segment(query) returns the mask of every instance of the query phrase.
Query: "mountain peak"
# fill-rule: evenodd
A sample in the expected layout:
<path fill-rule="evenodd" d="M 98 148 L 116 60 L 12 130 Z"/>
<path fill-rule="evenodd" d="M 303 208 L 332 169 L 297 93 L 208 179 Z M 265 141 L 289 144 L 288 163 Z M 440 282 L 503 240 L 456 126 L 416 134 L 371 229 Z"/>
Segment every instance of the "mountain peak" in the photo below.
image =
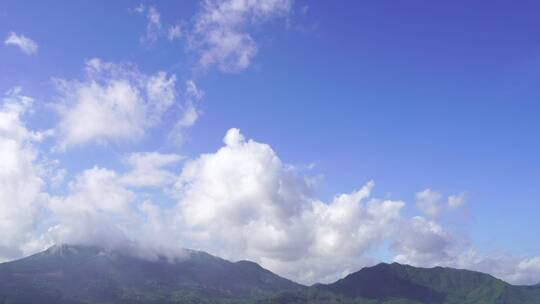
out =
<path fill-rule="evenodd" d="M 381 263 L 374 266 L 364 268 L 332 284 L 320 285 L 322 289 L 350 297 L 361 297 L 370 299 L 385 300 L 396 298 L 401 298 L 424 303 L 447 303 L 447 297 L 458 299 L 455 303 L 500 303 L 495 300 L 507 296 L 506 293 L 512 286 L 487 274 L 472 271 L 442 267 L 422 268 L 396 263 Z M 490 301 L 483 301 L 483 299 L 490 299 Z"/>
<path fill-rule="evenodd" d="M 67 303 L 81 302 L 90 303 L 105 303 L 132 302 L 140 303 L 139 299 L 160 297 L 164 303 L 180 297 L 189 302 L 200 303 L 202 299 L 248 299 L 266 297 L 279 292 L 298 289 L 302 286 L 279 276 L 252 262 L 244 261 L 234 263 L 201 251 L 187 250 L 185 258 L 172 261 L 164 258 L 152 259 L 144 259 L 122 251 L 106 249 L 94 246 L 62 244 L 57 244 L 42 252 L 20 260 L 0 264 L 0 302 L 29 303 Z"/>
<path fill-rule="evenodd" d="M 395 267 L 406 266 L 408 265 L 398 263 L 396 262 L 390 262 L 392 263 L 385 262 L 381 262 L 377 264 L 376 264 L 373 266 L 370 267 L 380 268 L 389 267 Z"/>

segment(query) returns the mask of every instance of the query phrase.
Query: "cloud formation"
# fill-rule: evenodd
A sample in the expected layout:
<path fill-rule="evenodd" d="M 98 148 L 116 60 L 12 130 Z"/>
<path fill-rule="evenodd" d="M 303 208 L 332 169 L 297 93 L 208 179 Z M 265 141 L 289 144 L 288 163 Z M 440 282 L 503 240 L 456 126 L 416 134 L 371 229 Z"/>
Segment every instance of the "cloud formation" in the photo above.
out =
<path fill-rule="evenodd" d="M 178 24 L 163 25 L 159 11 L 153 6 L 147 6 L 140 4 L 129 11 L 141 14 L 146 14 L 146 31 L 140 40 L 144 43 L 153 43 L 164 35 L 169 42 L 181 38 L 185 38 L 189 50 L 196 52 L 199 56 L 197 67 L 205 70 L 215 66 L 222 72 L 229 73 L 240 72 L 249 66 L 257 52 L 257 45 L 249 30 L 253 26 L 268 22 L 274 19 L 287 16 L 292 10 L 293 0 L 206 0 L 201 2 L 201 9 L 196 15 L 193 21 L 182 25 Z M 164 26 L 166 31 L 161 31 Z"/>
<path fill-rule="evenodd" d="M 24 119 L 31 111 L 34 99 L 22 94 L 21 88 L 14 88 L 3 95 L 0 115 L 0 261 L 13 259 L 41 250 L 55 242 L 94 245 L 125 250 L 148 259 L 162 254 L 172 259 L 183 256 L 183 247 L 200 249 L 234 260 L 251 259 L 280 274 L 303 283 L 328 282 L 378 261 L 372 257 L 373 250 L 382 250 L 397 262 L 429 267 L 438 265 L 473 269 L 486 272 L 515 283 L 536 283 L 540 281 L 540 257 L 518 257 L 510 255 L 477 252 L 465 237 L 454 233 L 440 221 L 444 213 L 462 208 L 466 202 L 465 193 L 445 196 L 431 188 L 416 193 L 416 206 L 422 216 L 404 217 L 405 201 L 373 198 L 374 181 L 370 181 L 347 193 L 338 194 L 326 201 L 315 196 L 312 176 L 282 161 L 270 145 L 246 138 L 236 127 L 228 130 L 219 149 L 187 159 L 177 153 L 139 152 L 120 157 L 125 170 L 114 170 L 97 164 L 74 174 L 62 191 L 47 193 L 67 178 L 66 169 L 57 164 L 51 169 L 38 145 L 51 132 L 36 132 L 28 129 Z M 184 90 L 179 94 L 176 76 L 162 71 L 146 75 L 130 64 L 120 64 L 93 59 L 86 61 L 83 79 L 58 79 L 54 81 L 58 94 L 54 107 L 59 116 L 52 139 L 58 151 L 93 143 L 104 144 L 139 140 L 151 129 L 161 124 L 166 113 L 176 109 L 168 136 L 178 144 L 185 142 L 189 135 L 188 129 L 198 121 L 202 112 L 199 103 L 205 94 L 192 79 L 186 81 Z M 146 31 L 140 40 L 151 43 L 163 36 L 172 41 L 181 37 L 187 39 L 190 49 L 198 54 L 198 65 L 204 69 L 216 67 L 223 72 L 238 72 L 250 67 L 258 49 L 250 28 L 286 16 L 291 12 L 292 0 L 205 0 L 192 23 L 185 26 L 162 24 L 160 13 L 155 7 L 140 5 L 133 10 L 146 16 Z M 30 38 L 11 32 L 4 42 L 30 55 L 37 53 L 38 45 Z"/>
<path fill-rule="evenodd" d="M 399 254 L 394 257 L 394 261 L 405 264 L 428 266 L 442 264 L 446 263 L 453 258 L 454 252 L 457 248 L 457 242 L 451 234 L 443 229 L 438 223 L 419 216 L 417 216 L 402 222 L 396 238 L 392 245 L 392 249 Z"/>
<path fill-rule="evenodd" d="M 148 7 L 141 3 L 129 11 L 140 14 L 144 14 L 146 11 L 146 29 L 145 34 L 140 37 L 140 43 L 153 43 L 158 40 L 161 33 L 162 25 L 161 19 L 161 15 L 157 9 L 153 6 L 148 6 Z"/>
<path fill-rule="evenodd" d="M 371 195 L 374 185 L 371 181 L 349 193 L 339 194 L 326 203 L 314 195 L 311 177 L 283 163 L 274 150 L 269 145 L 248 139 L 237 129 L 230 129 L 223 139 L 224 145 L 216 151 L 187 160 L 179 170 L 174 166 L 183 159 L 180 155 L 145 152 L 130 154 L 122 159 L 129 167 L 124 173 L 97 166 L 79 172 L 68 184 L 67 193 L 53 195 L 45 192 L 46 185 L 54 182 L 53 174 L 47 174 L 35 145 L 45 137 L 44 133 L 28 131 L 21 117 L 31 108 L 33 99 L 23 95 L 18 87 L 4 96 L 0 113 L 0 159 L 0 212 L 0 225 L 4 236 L 0 242 L 0 260 L 13 259 L 42 249 L 56 242 L 96 245 L 125 250 L 145 258 L 152 258 L 162 255 L 172 258 L 183 256 L 183 247 L 201 249 L 233 260 L 251 259 L 280 274 L 304 283 L 327 282 L 375 262 L 369 253 L 390 243 L 395 261 L 421 266 L 443 265 L 485 271 L 514 283 L 532 283 L 540 280 L 539 257 L 520 258 L 511 256 L 476 253 L 473 248 L 434 220 L 418 216 L 411 218 L 403 217 L 404 201 L 374 199 Z M 176 202 L 171 205 L 156 201 L 140 192 L 141 188 L 157 189 Z M 453 209 L 462 204 L 458 196 L 450 196 L 447 205 Z M 162 96 L 163 90 L 154 84 L 150 95 Z M 169 78 L 158 77 L 163 83 Z"/>
<path fill-rule="evenodd" d="M 393 260 L 400 263 L 423 267 L 429 267 L 442 266 L 474 270 L 490 274 L 511 283 L 518 284 L 535 284 L 540 282 L 540 257 L 521 257 L 508 254 L 493 252 L 477 252 L 467 239 L 447 230 L 438 222 L 417 216 L 410 219 L 406 219 L 402 221 L 398 232 L 394 237 L 391 247 L 392 251 L 396 253 Z"/>
<path fill-rule="evenodd" d="M 371 182 L 350 193 L 337 195 L 330 202 L 323 202 L 314 196 L 309 178 L 283 164 L 272 148 L 266 144 L 246 139 L 239 130 L 232 128 L 225 134 L 223 147 L 213 153 L 205 154 L 186 162 L 178 177 L 174 193 L 178 200 L 173 212 L 165 212 L 155 205 L 146 204 L 144 208 L 152 215 L 152 225 L 164 232 L 163 222 L 172 229 L 163 235 L 180 236 L 181 242 L 234 260 L 251 259 L 282 275 L 308 284 L 318 281 L 329 282 L 376 261 L 369 258 L 370 250 L 384 247 L 385 243 L 390 242 L 390 250 L 395 253 L 394 260 L 402 263 L 430 267 L 438 265 L 472 269 L 487 272 L 514 283 L 533 283 L 539 280 L 538 259 L 477 253 L 466 239 L 451 232 L 435 221 L 419 216 L 408 218 L 402 216 L 405 202 L 372 198 L 370 193 L 375 184 Z M 463 205 L 463 195 L 451 195 L 442 206 L 445 210 L 453 210 Z M 429 194 L 434 191 L 422 191 Z"/>
<path fill-rule="evenodd" d="M 22 52 L 28 55 L 32 55 L 38 52 L 38 44 L 33 40 L 21 34 L 18 34 L 14 32 L 10 32 L 10 33 L 7 37 L 4 42 L 5 45 L 10 45 L 18 47 Z"/>
<path fill-rule="evenodd" d="M 417 193 L 416 194 L 416 208 L 426 215 L 432 217 L 437 217 L 441 213 L 445 211 L 451 211 L 459 208 L 464 205 L 466 200 L 465 193 L 455 194 L 457 195 L 450 195 L 445 203 L 440 200 L 443 198 L 442 194 L 429 188 Z"/>
<path fill-rule="evenodd" d="M 60 116 L 60 120 L 56 129 L 59 140 L 57 148 L 64 150 L 69 147 L 91 143 L 107 144 L 111 142 L 136 140 L 142 137 L 147 129 L 160 123 L 162 115 L 174 104 L 177 98 L 176 87 L 176 76 L 161 71 L 150 75 L 142 73 L 132 66 L 116 64 L 95 59 L 91 59 L 86 62 L 85 70 L 86 76 L 84 80 L 72 80 L 56 79 L 55 83 L 59 96 L 55 107 Z"/>
<path fill-rule="evenodd" d="M 189 39 L 191 48 L 197 51 L 200 56 L 199 63 L 201 67 L 208 68 L 215 65 L 223 72 L 238 72 L 248 67 L 257 52 L 257 47 L 253 38 L 249 33 L 246 26 L 261 23 L 278 17 L 287 15 L 291 11 L 292 0 L 264 0 L 260 1 L 246 0 L 207 0 L 203 2 L 201 12 L 197 15 L 194 28 Z"/>
<path fill-rule="evenodd" d="M 34 99 L 22 94 L 21 88 L 14 88 L 4 95 L 0 109 L 0 230 L 2 234 L 0 241 L 0 261 L 21 256 L 35 250 L 34 227 L 39 212 L 44 201 L 44 196 L 42 189 L 44 183 L 43 176 L 43 170 L 37 163 L 38 151 L 34 148 L 34 143 L 40 141 L 44 134 L 27 130 L 23 118 L 32 106 Z"/>
<path fill-rule="evenodd" d="M 176 175 L 164 168 L 179 162 L 183 157 L 176 154 L 165 154 L 154 152 L 146 152 L 144 153 L 134 153 L 128 156 L 125 161 L 133 168 L 130 171 L 123 175 L 121 179 L 122 184 L 134 187 L 162 187 L 175 183 Z"/>
<path fill-rule="evenodd" d="M 204 96 L 204 92 L 198 88 L 193 80 L 187 80 L 186 83 L 186 87 L 184 97 L 185 102 L 184 103 L 182 114 L 176 122 L 174 126 L 169 134 L 169 138 L 178 145 L 183 144 L 186 140 L 186 130 L 191 127 L 196 123 L 200 116 L 200 112 L 198 109 L 197 105 Z"/>
<path fill-rule="evenodd" d="M 368 199 L 374 183 L 370 182 L 352 193 L 338 195 L 331 202 L 325 203 L 313 197 L 310 184 L 305 176 L 301 176 L 285 167 L 270 146 L 247 139 L 235 128 L 228 131 L 224 138 L 225 145 L 214 153 L 205 154 L 186 163 L 179 176 L 176 186 L 178 201 L 175 211 L 174 225 L 184 232 L 184 238 L 194 246 L 232 259 L 249 258 L 279 273 L 304 282 L 313 282 L 321 278 L 336 279 L 346 269 L 352 270 L 359 266 L 356 257 L 360 256 L 391 233 L 393 224 L 399 220 L 404 203 L 399 201 Z"/>
<path fill-rule="evenodd" d="M 48 233 L 56 242 L 82 244 L 103 246 L 107 248 L 120 248 L 127 243 L 126 229 L 130 226 L 130 220 L 131 214 L 130 205 L 135 199 L 135 194 L 121 185 L 117 172 L 99 167 L 95 167 L 79 173 L 69 185 L 69 193 L 63 197 L 54 197 L 50 199 L 48 206 L 58 223 L 48 229 Z"/>

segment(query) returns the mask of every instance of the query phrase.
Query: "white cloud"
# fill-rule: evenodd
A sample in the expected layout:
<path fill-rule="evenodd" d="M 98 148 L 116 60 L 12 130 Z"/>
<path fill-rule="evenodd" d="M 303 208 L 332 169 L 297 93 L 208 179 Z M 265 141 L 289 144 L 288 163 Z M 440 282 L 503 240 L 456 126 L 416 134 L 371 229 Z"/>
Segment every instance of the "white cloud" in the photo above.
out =
<path fill-rule="evenodd" d="M 208 0 L 203 3 L 202 11 L 197 16 L 194 30 L 190 37 L 191 47 L 197 50 L 200 54 L 200 64 L 204 69 L 216 64 L 222 72 L 236 72 L 247 68 L 258 50 L 252 37 L 245 29 L 246 25 L 257 23 L 288 14 L 291 7 L 291 0 L 264 0 L 260 1 L 244 0 Z"/>
<path fill-rule="evenodd" d="M 528 284 L 540 282 L 540 255 L 535 257 L 529 258 L 521 260 L 517 266 L 518 274 L 514 281 L 518 283 Z"/>
<path fill-rule="evenodd" d="M 405 264 L 428 266 L 444 264 L 453 258 L 453 252 L 456 243 L 451 234 L 444 230 L 440 225 L 433 221 L 428 220 L 422 217 L 417 216 L 409 220 L 402 222 L 401 227 L 392 246 L 393 250 L 399 253 L 394 258 L 395 261 Z"/>
<path fill-rule="evenodd" d="M 38 44 L 33 40 L 21 34 L 20 35 L 14 32 L 11 32 L 7 37 L 5 41 L 4 42 L 5 45 L 12 45 L 17 47 L 24 53 L 28 55 L 31 55 L 36 53 L 38 49 Z"/>
<path fill-rule="evenodd" d="M 163 168 L 179 162 L 183 157 L 176 154 L 163 154 L 155 152 L 149 152 L 145 153 L 134 153 L 128 156 L 126 160 L 127 163 L 132 166 L 132 170 L 128 172 L 121 177 L 121 182 L 127 186 L 138 187 L 161 187 L 169 185 L 175 182 L 176 175 Z"/>
<path fill-rule="evenodd" d="M 176 209 L 175 226 L 183 232 L 184 238 L 196 247 L 233 259 L 250 258 L 281 274 L 305 282 L 313 282 L 319 278 L 336 279 L 347 268 L 353 270 L 362 259 L 357 258 L 391 234 L 393 223 L 397 222 L 404 203 L 397 201 L 382 201 L 368 198 L 373 182 L 352 193 L 339 195 L 329 203 L 323 203 L 312 196 L 310 187 L 305 178 L 287 170 L 275 153 L 268 145 L 245 139 L 238 129 L 230 129 L 224 139 L 225 146 L 211 154 L 205 154 L 194 160 L 187 162 L 176 185 L 179 199 Z"/>
<path fill-rule="evenodd" d="M 42 171 L 38 163 L 38 152 L 33 144 L 44 136 L 39 133 L 29 131 L 22 120 L 22 116 L 31 108 L 33 101 L 32 97 L 24 96 L 20 88 L 16 88 L 6 93 L 2 100 L 0 111 L 0 231 L 2 231 L 2 238 L 0 238 L 0 260 L 5 260 L 27 254 L 33 249 L 33 244 L 37 242 L 34 238 L 33 233 L 34 225 L 44 198 L 42 191 L 43 184 Z"/>
<path fill-rule="evenodd" d="M 160 256 L 165 256 L 171 259 L 183 258 L 184 252 L 180 234 L 169 226 L 170 222 L 167 216 L 167 209 L 146 200 L 142 201 L 138 192 L 132 189 L 142 186 L 157 188 L 174 181 L 172 173 L 166 172 L 161 168 L 179 161 L 180 156 L 171 154 L 161 154 L 153 152 L 133 154 L 126 160 L 133 166 L 133 170 L 122 176 L 115 171 L 95 166 L 79 173 L 69 185 L 69 191 L 66 195 L 50 197 L 47 209 L 51 215 L 47 231 L 43 234 L 43 238 L 59 243 L 80 244 L 104 247 L 108 249 L 123 250 L 128 254 L 150 259 L 154 259 Z"/>
<path fill-rule="evenodd" d="M 490 274 L 514 284 L 534 284 L 540 282 L 540 257 L 532 257 L 526 258 L 492 252 L 480 253 L 473 248 L 466 239 L 460 238 L 435 222 L 421 217 L 403 220 L 395 236 L 391 247 L 393 251 L 397 253 L 393 259 L 397 262 L 414 266 L 427 267 L 442 266 L 474 270 Z"/>
<path fill-rule="evenodd" d="M 456 210 L 461 207 L 465 204 L 466 198 L 465 193 L 454 195 L 450 195 L 447 199 L 446 203 L 442 202 L 443 195 L 438 192 L 428 188 L 420 192 L 416 193 L 416 208 L 426 215 L 432 217 L 436 217 L 442 213 L 440 212 Z"/>
<path fill-rule="evenodd" d="M 520 258 L 508 255 L 479 254 L 464 240 L 446 230 L 441 224 L 423 217 L 403 218 L 401 214 L 405 204 L 400 201 L 371 199 L 372 181 L 352 193 L 338 195 L 326 203 L 314 197 L 310 176 L 304 176 L 292 166 L 284 165 L 270 146 L 248 139 L 237 129 L 230 129 L 224 137 L 224 146 L 215 152 L 202 155 L 185 163 L 179 175 L 172 172 L 170 168 L 181 160 L 182 156 L 152 152 L 130 154 L 124 161 L 132 167 L 124 175 L 98 166 L 78 173 L 69 185 L 67 194 L 54 196 L 43 194 L 44 174 L 38 163 L 38 155 L 33 143 L 43 138 L 41 133 L 28 131 L 20 118 L 32 105 L 32 99 L 20 94 L 20 88 L 6 94 L 0 113 L 0 183 L 0 215 L 3 237 L 0 241 L 0 259 L 11 259 L 40 250 L 52 241 L 98 245 L 113 248 L 128 248 L 129 252 L 153 259 L 158 253 L 171 258 L 183 257 L 182 247 L 195 247 L 233 260 L 251 259 L 280 274 L 304 283 L 329 282 L 375 261 L 370 256 L 370 252 L 390 242 L 396 261 L 421 266 L 441 265 L 484 271 L 514 283 L 533 283 L 540 279 L 540 257 Z M 170 207 L 155 203 L 140 195 L 138 187 L 169 188 L 173 184 L 177 205 Z M 193 86 L 189 94 L 201 96 Z M 448 209 L 453 200 L 450 195 Z"/>
<path fill-rule="evenodd" d="M 127 212 L 128 205 L 134 198 L 133 194 L 125 189 L 118 181 L 117 173 L 111 170 L 98 167 L 85 170 L 76 176 L 75 180 L 69 184 L 70 190 L 73 194 L 68 197 L 63 203 L 70 205 L 74 208 L 70 211 L 79 211 L 92 213 L 100 211 L 115 213 Z"/>
<path fill-rule="evenodd" d="M 98 59 L 93 59 L 86 62 L 86 80 L 68 80 L 56 79 L 56 86 L 60 94 L 56 108 L 61 117 L 57 127 L 57 134 L 59 138 L 58 148 L 62 150 L 72 146 L 80 145 L 92 142 L 103 144 L 118 141 L 132 141 L 141 138 L 147 129 L 159 123 L 163 114 L 176 101 L 175 75 L 168 76 L 165 72 L 160 72 L 150 75 L 142 74 L 133 67 L 128 65 L 120 65 L 102 61 Z"/>
<path fill-rule="evenodd" d="M 185 163 L 179 174 L 171 168 L 183 159 L 181 155 L 150 152 L 129 154 L 124 160 L 131 168 L 124 174 L 96 166 L 78 173 L 70 183 L 67 194 L 54 196 L 42 192 L 46 184 L 53 186 L 64 182 L 66 169 L 58 168 L 48 173 L 41 165 L 35 144 L 47 134 L 28 130 L 21 118 L 31 107 L 34 100 L 15 88 L 3 97 L 0 115 L 0 260 L 12 259 L 41 249 L 52 241 L 90 244 L 111 247 L 134 247 L 141 255 L 155 257 L 157 253 L 172 257 L 182 256 L 181 247 L 195 247 L 233 260 L 251 259 L 280 274 L 304 283 L 329 282 L 373 262 L 369 257 L 369 251 L 390 243 L 397 262 L 429 267 L 439 265 L 484 271 L 514 283 L 535 283 L 540 281 L 540 257 L 523 257 L 477 253 L 466 241 L 447 230 L 435 220 L 442 212 L 458 209 L 466 203 L 465 194 L 449 195 L 445 203 L 442 193 L 427 189 L 416 194 L 416 206 L 426 217 L 402 218 L 404 202 L 371 198 L 372 181 L 350 193 L 337 195 L 327 203 L 313 195 L 313 178 L 283 163 L 269 145 L 245 138 L 238 129 L 230 129 L 223 138 L 224 146 L 215 152 L 201 155 Z M 162 71 L 149 75 L 139 72 L 135 67 L 93 59 L 86 62 L 86 77 L 81 80 L 56 80 L 60 100 L 56 107 L 61 117 L 56 129 L 58 150 L 89 143 L 105 143 L 137 140 L 158 123 L 177 100 L 176 76 Z M 167 38 L 173 40 L 186 35 L 191 47 L 200 54 L 199 63 L 205 69 L 216 65 L 222 72 L 237 72 L 249 66 L 257 52 L 257 46 L 247 27 L 290 13 L 291 0 L 205 0 L 191 32 L 186 32 L 178 25 L 168 27 Z M 186 85 L 181 112 L 169 136 L 178 143 L 186 141 L 187 129 L 196 123 L 201 114 L 198 103 L 205 96 L 192 79 Z M 155 42 L 162 32 L 161 16 L 155 7 L 146 7 L 141 4 L 134 11 L 145 14 L 148 22 L 143 42 Z M 152 202 L 138 192 L 140 187 L 171 188 L 177 203 L 173 208 Z M 26 54 L 36 54 L 39 45 L 27 37 L 11 32 L 4 44 L 17 46 Z"/>
<path fill-rule="evenodd" d="M 540 270 L 537 263 L 540 257 L 535 257 L 529 258 L 517 257 L 509 254 L 493 253 L 479 253 L 474 250 L 470 249 L 459 252 L 457 252 L 455 256 L 444 265 L 445 266 L 474 270 L 490 274 L 505 281 L 513 284 L 524 285 L 537 284 L 540 280 Z"/>
<path fill-rule="evenodd" d="M 22 94 L 18 87 L 5 94 L 0 112 L 0 228 L 3 234 L 0 243 L 0 260 L 13 259 L 42 249 L 53 241 L 98 245 L 113 248 L 129 248 L 129 252 L 150 258 L 162 253 L 171 258 L 183 257 L 182 247 L 194 247 L 235 260 L 251 259 L 284 276 L 306 283 L 331 281 L 373 262 L 368 253 L 390 241 L 397 262 L 429 267 L 437 265 L 471 269 L 487 272 L 513 283 L 528 284 L 540 281 L 540 257 L 521 258 L 516 256 L 477 253 L 465 240 L 448 231 L 439 223 L 423 217 L 403 218 L 401 212 L 405 204 L 400 201 L 370 199 L 373 181 L 350 193 L 337 195 L 327 203 L 314 197 L 310 176 L 303 176 L 291 166 L 284 165 L 270 146 L 248 139 L 237 129 L 230 129 L 224 137 L 224 146 L 215 152 L 202 155 L 185 163 L 179 175 L 172 172 L 170 167 L 183 160 L 180 155 L 151 152 L 130 154 L 124 161 L 132 167 L 124 175 L 98 166 L 78 173 L 69 185 L 67 194 L 54 196 L 42 192 L 46 183 L 54 184 L 56 178 L 40 165 L 36 143 L 45 137 L 44 133 L 29 131 L 21 118 L 31 109 L 33 99 Z M 140 187 L 168 188 L 173 184 L 177 205 L 170 207 L 154 203 L 140 196 L 136 189 Z M 450 196 L 445 204 L 440 203 L 443 197 L 430 189 L 419 193 L 419 198 L 439 204 L 439 208 L 455 208 L 464 204 L 464 194 Z M 168 99 L 166 90 L 160 89 L 166 77 L 155 75 L 155 80 L 143 83 L 147 96 L 162 96 L 157 100 Z M 90 62 L 89 71 L 97 79 L 103 76 L 98 72 L 101 62 Z M 186 91 L 194 97 L 201 98 L 202 93 L 189 83 Z M 58 175 L 65 176 L 65 169 L 57 168 Z M 111 73 L 123 76 L 124 70 Z"/>
<path fill-rule="evenodd" d="M 416 194 L 416 204 L 417 208 L 425 214 L 431 216 L 437 216 L 440 211 L 440 201 L 443 196 L 439 193 L 430 189 L 425 190 L 420 192 Z"/>
<path fill-rule="evenodd" d="M 89 244 L 115 248 L 120 247 L 129 242 L 126 234 L 135 216 L 131 214 L 130 205 L 135 201 L 135 194 L 124 187 L 120 182 L 116 172 L 103 168 L 95 167 L 79 173 L 69 186 L 70 192 L 66 197 L 54 197 L 50 199 L 49 208 L 58 223 L 48 229 L 49 235 L 56 241 L 62 243 Z"/>
<path fill-rule="evenodd" d="M 464 205 L 466 200 L 466 197 L 464 193 L 460 193 L 462 194 L 452 195 L 448 197 L 447 205 L 449 209 L 456 209 Z"/>

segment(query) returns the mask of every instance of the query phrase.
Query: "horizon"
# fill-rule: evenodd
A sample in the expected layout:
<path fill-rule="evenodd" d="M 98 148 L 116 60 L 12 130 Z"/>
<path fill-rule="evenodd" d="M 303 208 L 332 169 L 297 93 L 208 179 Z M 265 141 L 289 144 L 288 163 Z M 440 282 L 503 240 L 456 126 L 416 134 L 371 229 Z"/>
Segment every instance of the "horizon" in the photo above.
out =
<path fill-rule="evenodd" d="M 302 284 L 328 283 L 369 265 L 393 262 L 427 268 L 438 266 L 479 271 L 516 285 L 540 284 L 540 242 L 535 241 L 540 211 L 539 77 L 540 37 L 539 4 L 454 1 L 450 3 L 397 3 L 388 1 L 360 2 L 339 6 L 302 0 L 127 1 L 82 3 L 67 1 L 31 3 L 8 0 L 0 5 L 0 225 L 0 262 L 12 261 L 42 251 L 57 243 L 92 245 L 114 249 L 129 248 L 143 255 L 180 256 L 183 248 L 199 250 L 233 261 L 250 260 L 281 276 Z"/>

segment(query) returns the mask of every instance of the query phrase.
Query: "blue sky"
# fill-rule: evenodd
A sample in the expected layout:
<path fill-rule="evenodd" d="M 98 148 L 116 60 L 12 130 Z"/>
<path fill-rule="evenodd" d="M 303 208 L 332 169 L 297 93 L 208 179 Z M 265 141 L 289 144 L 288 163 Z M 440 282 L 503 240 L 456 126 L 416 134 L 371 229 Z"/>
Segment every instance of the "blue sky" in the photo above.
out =
<path fill-rule="evenodd" d="M 285 167 L 295 167 L 293 175 L 309 185 L 309 195 L 331 205 L 336 194 L 353 192 L 373 179 L 372 197 L 406 203 L 400 210 L 401 221 L 421 218 L 443 228 L 456 248 L 441 242 L 446 264 L 481 269 L 487 260 L 519 261 L 530 266 L 525 273 L 495 273 L 500 276 L 520 283 L 540 279 L 540 243 L 534 241 L 540 228 L 536 215 L 540 214 L 540 153 L 539 130 L 540 25 L 537 17 L 540 4 L 533 2 L 471 1 L 433 2 L 409 1 L 358 1 L 341 5 L 329 2 L 274 1 L 269 11 L 262 8 L 266 1 L 243 3 L 235 20 L 208 21 L 204 15 L 235 1 L 201 1 L 136 2 L 126 1 L 81 3 L 73 1 L 37 2 L 30 5 L 17 1 L 4 1 L 0 8 L 0 35 L 4 42 L 0 47 L 0 91 L 7 92 L 21 86 L 23 95 L 35 99 L 31 109 L 23 116 L 26 129 L 50 133 L 42 141 L 30 143 L 37 154 L 32 160 L 51 171 L 67 172 L 59 186 L 51 186 L 50 176 L 40 175 L 42 182 L 39 192 L 70 205 L 69 197 L 80 197 L 73 185 L 85 170 L 103 167 L 120 176 L 130 169 L 127 158 L 131 153 L 153 152 L 182 157 L 182 161 L 170 161 L 169 174 L 181 176 L 187 163 L 202 162 L 201 153 L 216 155 L 229 128 L 238 128 L 245 138 L 269 145 Z M 131 137 L 96 134 L 88 141 L 74 141 L 62 121 L 68 111 L 78 104 L 68 92 L 59 90 L 55 78 L 67 81 L 69 91 L 93 81 L 85 76 L 84 67 L 91 58 L 115 65 L 100 76 L 114 77 L 106 73 L 137 73 L 135 82 L 160 72 L 175 76 L 174 104 L 159 116 L 159 122 L 144 124 L 144 135 Z M 425 256 L 437 257 L 395 242 L 394 237 L 385 235 L 369 246 L 352 249 L 341 272 L 379 260 L 391 260 L 407 251 L 409 255 L 401 261 L 425 265 L 434 264 Z M 164 209 L 183 201 L 162 188 L 135 188 L 123 185 L 134 197 L 131 206 L 147 199 Z M 43 244 L 64 239 L 44 233 L 46 225 L 70 225 L 42 210 L 44 214 L 31 221 Z M 204 36 L 217 28 L 219 33 L 235 32 L 246 39 L 226 50 Z M 188 108 L 191 101 L 197 114 L 197 120 L 181 128 L 183 142 L 171 140 L 171 131 Z M 185 243 L 234 259 L 244 256 L 214 242 L 211 246 L 191 239 Z M 289 260 L 272 259 L 254 245 L 247 257 L 268 256 L 263 265 L 279 272 Z M 38 45 L 37 50 L 25 52 L 20 45 L 6 43 L 11 33 L 29 38 Z M 323 268 L 312 278 L 300 272 L 283 274 L 306 282 L 337 275 Z M 436 212 L 423 211 L 417 194 L 431 188 L 428 204 L 439 206 Z M 473 262 L 457 262 L 456 250 L 477 252 Z M 449 195 L 463 198 L 458 210 L 443 210 Z M 178 24 L 181 36 L 168 40 L 168 29 Z M 159 15 L 159 26 L 152 28 L 149 16 L 151 9 Z M 184 84 L 190 81 L 196 85 L 198 96 L 191 95 Z M 177 183 L 196 184 L 200 177 L 189 176 Z M 29 248 L 15 242 L 0 247 Z M 232 141 L 249 147 L 246 139 Z M 64 113 L 58 110 L 58 103 L 66 107 Z M 250 60 L 240 63 L 242 53 Z M 210 55 L 208 64 L 201 59 Z"/>

